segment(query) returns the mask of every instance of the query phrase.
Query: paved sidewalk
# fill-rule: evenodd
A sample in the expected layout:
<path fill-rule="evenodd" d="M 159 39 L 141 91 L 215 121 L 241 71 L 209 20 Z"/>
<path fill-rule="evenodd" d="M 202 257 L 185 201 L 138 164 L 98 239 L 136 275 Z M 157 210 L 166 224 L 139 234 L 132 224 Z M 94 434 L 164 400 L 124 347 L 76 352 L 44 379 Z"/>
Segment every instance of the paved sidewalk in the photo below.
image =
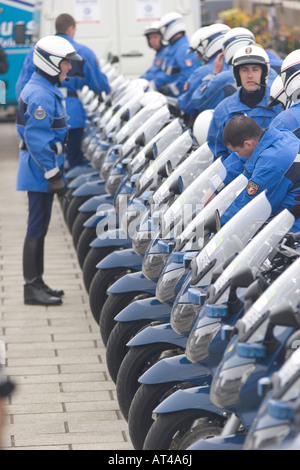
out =
<path fill-rule="evenodd" d="M 0 123 L 0 333 L 0 340 L 4 341 L 6 348 L 6 360 L 4 371 L 17 385 L 17 391 L 10 399 L 7 406 L 7 423 L 2 441 L 3 449 L 92 450 L 116 450 L 133 449 L 128 434 L 128 427 L 119 410 L 114 383 L 110 380 L 105 361 L 105 351 L 98 328 L 90 312 L 88 296 L 83 285 L 82 278 L 71 236 L 65 224 L 59 203 L 55 201 L 52 219 L 46 240 L 45 255 L 45 280 L 52 288 L 63 288 L 65 293 L 63 306 L 55 307 L 25 306 L 23 302 L 22 252 L 27 216 L 27 194 L 14 191 L 18 156 L 18 141 L 13 123 Z"/>

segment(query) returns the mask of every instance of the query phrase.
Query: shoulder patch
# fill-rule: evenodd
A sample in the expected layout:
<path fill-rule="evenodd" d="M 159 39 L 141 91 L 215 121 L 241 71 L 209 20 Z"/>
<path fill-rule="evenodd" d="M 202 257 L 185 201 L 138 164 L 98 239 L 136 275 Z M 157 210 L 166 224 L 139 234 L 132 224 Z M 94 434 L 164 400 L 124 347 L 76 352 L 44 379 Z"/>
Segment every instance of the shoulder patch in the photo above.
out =
<path fill-rule="evenodd" d="M 187 67 L 191 67 L 193 65 L 193 61 L 191 59 L 187 59 L 186 58 L 185 63 Z"/>
<path fill-rule="evenodd" d="M 39 120 L 43 120 L 46 116 L 46 111 L 40 106 L 39 106 L 34 113 L 34 117 Z"/>
<path fill-rule="evenodd" d="M 252 181 L 249 181 L 248 185 L 246 189 L 248 195 L 250 196 L 254 196 L 257 192 L 259 190 L 260 186 Z"/>
<path fill-rule="evenodd" d="M 156 66 L 161 66 L 163 62 L 162 60 L 158 59 L 156 61 Z"/>

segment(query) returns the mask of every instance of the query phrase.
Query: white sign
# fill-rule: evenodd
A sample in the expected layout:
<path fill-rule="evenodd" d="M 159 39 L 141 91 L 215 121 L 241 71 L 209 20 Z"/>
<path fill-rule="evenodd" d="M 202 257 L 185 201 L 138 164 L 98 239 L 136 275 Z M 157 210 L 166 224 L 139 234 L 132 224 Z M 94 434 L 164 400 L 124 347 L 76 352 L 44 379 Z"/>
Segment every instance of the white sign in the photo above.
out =
<path fill-rule="evenodd" d="M 74 0 L 74 15 L 76 23 L 100 23 L 100 0 Z"/>
<path fill-rule="evenodd" d="M 160 19 L 162 15 L 161 0 L 136 0 L 136 13 L 137 21 L 155 21 L 160 20 Z"/>

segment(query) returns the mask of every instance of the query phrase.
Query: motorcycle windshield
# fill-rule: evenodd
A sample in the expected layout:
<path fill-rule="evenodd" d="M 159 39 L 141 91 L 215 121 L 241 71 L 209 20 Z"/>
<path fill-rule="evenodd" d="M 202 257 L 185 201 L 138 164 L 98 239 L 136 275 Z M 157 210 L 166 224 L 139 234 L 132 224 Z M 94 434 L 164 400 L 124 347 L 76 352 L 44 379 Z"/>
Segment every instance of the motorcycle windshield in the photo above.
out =
<path fill-rule="evenodd" d="M 236 278 L 247 268 L 251 270 L 254 279 L 255 279 L 260 267 L 263 263 L 270 255 L 274 249 L 292 227 L 295 220 L 293 216 L 288 210 L 284 210 L 268 223 L 246 246 L 234 259 L 221 274 L 211 287 L 210 295 L 210 299 L 213 299 L 214 303 L 219 303 L 227 302 L 231 279 L 234 277 Z"/>
<path fill-rule="evenodd" d="M 220 231 L 209 241 L 192 262 L 192 274 L 191 285 L 206 286 L 210 285 L 212 272 L 213 268 L 216 269 L 222 265 L 230 256 L 241 251 L 255 234 L 271 215 L 271 206 L 264 192 L 260 194 L 244 207 L 222 227 Z"/>
<path fill-rule="evenodd" d="M 144 94 L 144 90 L 138 90 L 135 96 L 134 96 L 126 103 L 116 112 L 105 126 L 104 129 L 104 133 L 107 135 L 115 129 L 119 128 L 121 121 L 121 117 L 126 111 L 130 117 L 134 116 L 142 107 L 141 103 L 141 99 Z"/>
<path fill-rule="evenodd" d="M 125 158 L 132 150 L 136 146 L 135 141 L 138 136 L 143 135 L 145 145 L 150 142 L 168 121 L 170 118 L 170 112 L 167 106 L 162 106 L 160 105 L 158 109 L 154 110 L 145 122 L 126 140 L 122 147 L 122 154 Z"/>
<path fill-rule="evenodd" d="M 182 162 L 160 186 L 153 195 L 153 202 L 155 206 L 155 210 L 158 210 L 159 206 L 167 200 L 170 194 L 170 186 L 181 177 L 184 188 L 188 187 L 196 178 L 200 174 L 213 162 L 213 155 L 208 146 L 206 142 L 200 147 L 189 155 L 184 162 Z"/>
<path fill-rule="evenodd" d="M 193 142 L 190 132 L 186 131 L 173 142 L 167 149 L 163 151 L 161 155 L 156 158 L 148 167 L 143 173 L 139 180 L 137 187 L 137 192 L 141 193 L 145 189 L 156 179 L 157 173 L 169 160 L 174 168 L 178 163 L 186 154 L 190 150 L 192 146 Z"/>
<path fill-rule="evenodd" d="M 300 299 L 300 257 L 280 275 L 249 309 L 237 323 L 239 341 L 252 343 L 261 342 L 264 340 L 268 324 L 268 317 L 269 313 L 274 307 L 279 308 L 287 305 L 294 309 L 298 307 Z"/>
<path fill-rule="evenodd" d="M 178 118 L 174 120 L 166 126 L 164 125 L 168 122 L 167 114 L 163 114 L 161 117 L 161 123 L 160 130 L 147 145 L 144 146 L 141 150 L 133 159 L 130 163 L 130 171 L 131 175 L 141 170 L 145 164 L 147 160 L 146 155 L 147 151 L 149 151 L 155 146 L 155 150 L 156 156 L 161 154 L 178 136 L 182 134 L 182 127 Z M 164 110 L 163 113 L 167 113 L 169 110 L 164 107 L 160 111 Z"/>
<path fill-rule="evenodd" d="M 148 121 L 154 113 L 156 113 L 163 105 L 163 101 L 156 99 L 149 103 L 145 106 L 134 116 L 126 123 L 125 123 L 117 133 L 114 139 L 116 144 L 120 144 L 124 142 L 124 140 L 131 136 L 132 136 L 134 142 L 136 138 L 139 134 L 139 128 Z"/>
<path fill-rule="evenodd" d="M 130 88 L 120 97 L 118 101 L 114 102 L 112 106 L 107 110 L 101 118 L 101 123 L 103 126 L 107 124 L 117 111 L 116 112 L 116 108 L 118 111 L 122 107 L 128 102 L 135 97 L 136 91 L 132 88 Z M 139 89 L 139 92 L 141 92 L 141 89 Z"/>
<path fill-rule="evenodd" d="M 226 170 L 221 160 L 222 159 L 217 159 L 200 175 L 195 179 L 192 183 L 176 200 L 162 217 L 161 222 L 162 238 L 175 238 L 170 234 L 175 224 L 180 220 L 184 219 L 182 226 L 189 223 L 191 220 L 195 211 L 200 210 L 207 204 L 212 196 L 223 188 L 224 184 L 223 182 L 226 176 Z"/>
<path fill-rule="evenodd" d="M 210 217 L 214 215 L 215 211 L 218 210 L 221 217 L 228 208 L 248 184 L 248 180 L 244 175 L 240 175 L 217 194 L 199 213 L 190 223 L 178 237 L 175 247 L 175 251 L 197 251 L 203 248 L 205 235 L 205 223 Z M 178 231 L 178 227 L 176 225 L 176 232 Z"/>

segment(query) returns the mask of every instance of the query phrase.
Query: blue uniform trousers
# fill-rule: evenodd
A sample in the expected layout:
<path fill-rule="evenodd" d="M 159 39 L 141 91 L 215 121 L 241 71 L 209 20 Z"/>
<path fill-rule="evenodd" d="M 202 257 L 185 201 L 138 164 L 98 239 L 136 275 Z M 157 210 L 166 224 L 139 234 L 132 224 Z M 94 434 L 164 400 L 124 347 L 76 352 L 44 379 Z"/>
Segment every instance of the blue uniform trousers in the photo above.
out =
<path fill-rule="evenodd" d="M 32 192 L 28 191 L 28 208 L 29 212 L 27 229 L 26 238 L 44 238 L 47 233 L 51 217 L 52 208 L 53 202 L 53 193 Z"/>

